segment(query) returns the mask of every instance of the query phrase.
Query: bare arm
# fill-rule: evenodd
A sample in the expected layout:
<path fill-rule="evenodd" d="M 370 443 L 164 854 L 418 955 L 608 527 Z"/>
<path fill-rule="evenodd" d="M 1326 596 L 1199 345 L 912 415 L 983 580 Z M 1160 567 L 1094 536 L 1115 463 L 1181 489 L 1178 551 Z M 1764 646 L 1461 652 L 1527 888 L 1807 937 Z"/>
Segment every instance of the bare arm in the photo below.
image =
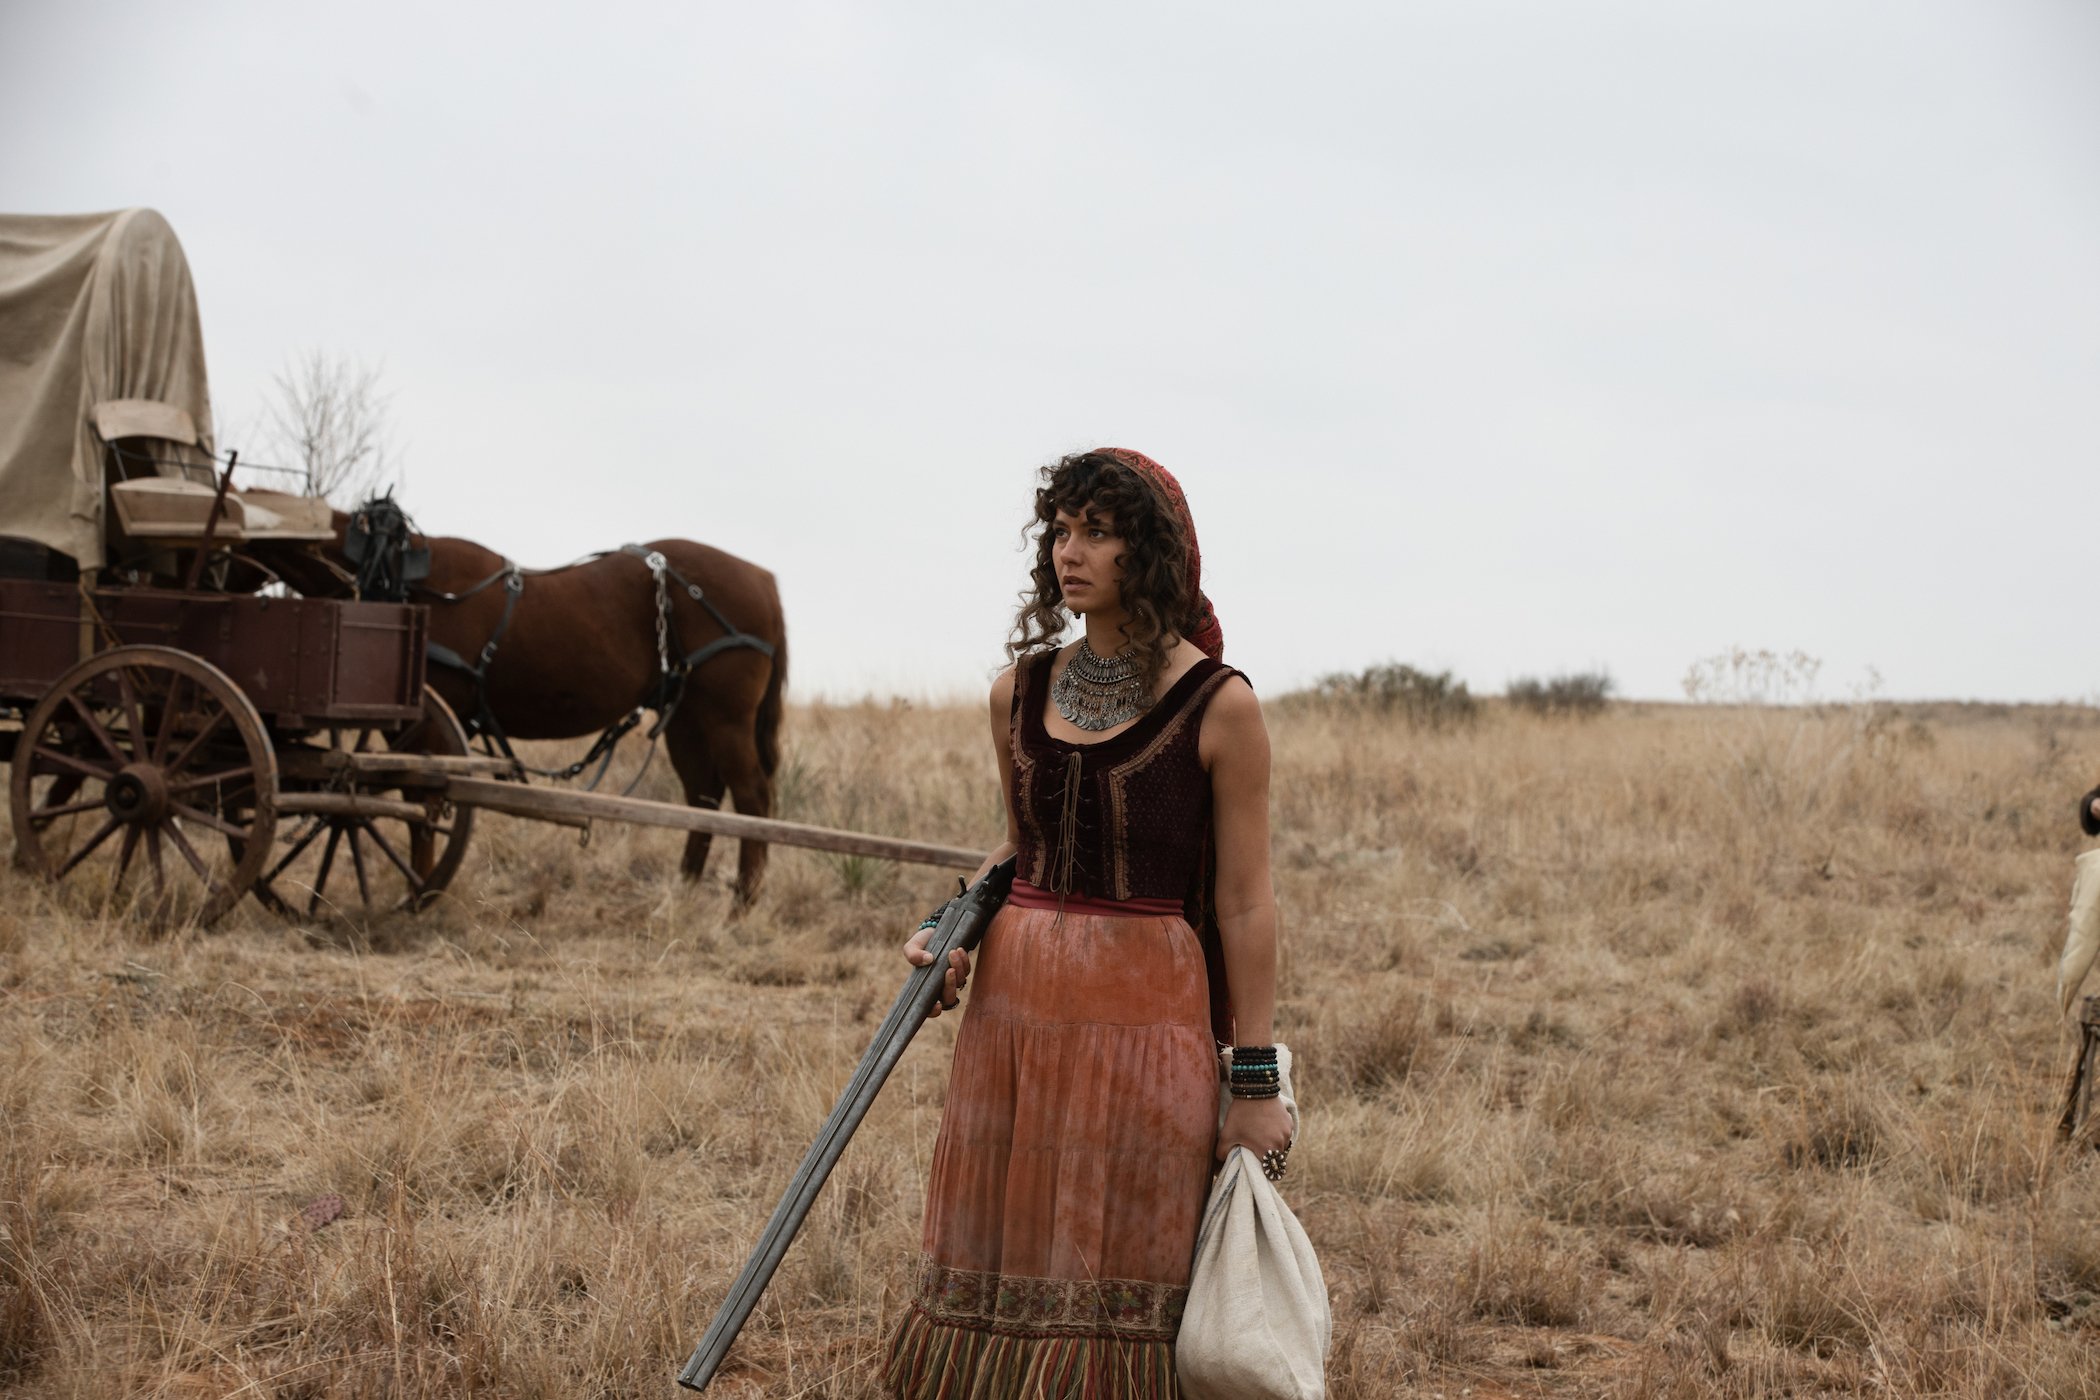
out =
<path fill-rule="evenodd" d="M 1003 807 L 1007 820 L 1006 840 L 989 854 L 973 878 L 980 878 L 995 865 L 1017 852 L 1019 836 L 1018 819 L 1013 806 L 1013 767 L 1010 720 L 1015 683 L 1015 669 L 1010 666 L 994 680 L 989 699 L 990 722 Z"/>
<path fill-rule="evenodd" d="M 1012 805 L 1012 756 L 1010 748 L 1010 717 L 1015 678 L 1011 666 L 993 682 L 989 703 L 992 734 L 1001 790 L 1007 817 L 1007 838 L 987 855 L 972 880 L 982 878 L 992 867 L 1018 851 L 1018 821 Z M 970 972 L 970 956 L 959 948 L 950 954 L 950 966 L 946 974 L 944 992 L 929 1014 L 935 1017 L 957 1005 Z M 904 955 L 913 965 L 924 966 L 934 959 L 925 946 L 931 930 L 920 929 L 905 944 Z"/>
<path fill-rule="evenodd" d="M 1233 1011 L 1235 1044 L 1252 1046 L 1273 1045 L 1278 916 L 1271 873 L 1269 815 L 1270 747 L 1258 700 L 1245 682 L 1235 679 L 1227 682 L 1207 708 L 1198 749 L 1211 775 L 1217 866 L 1216 905 Z M 1229 1108 L 1217 1149 L 1221 1159 L 1234 1143 L 1243 1143 L 1258 1153 L 1289 1145 L 1290 1119 L 1278 1100 L 1235 1100 Z"/>

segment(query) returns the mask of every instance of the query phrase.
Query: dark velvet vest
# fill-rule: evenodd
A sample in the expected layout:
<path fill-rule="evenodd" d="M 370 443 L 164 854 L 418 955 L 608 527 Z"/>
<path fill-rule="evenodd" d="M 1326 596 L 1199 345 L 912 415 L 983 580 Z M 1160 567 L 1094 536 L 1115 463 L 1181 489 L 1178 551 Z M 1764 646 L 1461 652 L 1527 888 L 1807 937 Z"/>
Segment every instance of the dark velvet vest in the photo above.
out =
<path fill-rule="evenodd" d="M 1101 900 L 1167 899 L 1191 908 L 1200 901 L 1211 818 L 1210 780 L 1197 752 L 1201 720 L 1210 699 L 1235 671 L 1207 657 L 1189 669 L 1150 710 L 1123 732 L 1094 743 L 1072 743 L 1052 737 L 1044 726 L 1052 653 L 1025 658 L 1017 667 L 1011 728 L 1015 809 L 1019 825 L 1018 877 L 1046 891 Z"/>

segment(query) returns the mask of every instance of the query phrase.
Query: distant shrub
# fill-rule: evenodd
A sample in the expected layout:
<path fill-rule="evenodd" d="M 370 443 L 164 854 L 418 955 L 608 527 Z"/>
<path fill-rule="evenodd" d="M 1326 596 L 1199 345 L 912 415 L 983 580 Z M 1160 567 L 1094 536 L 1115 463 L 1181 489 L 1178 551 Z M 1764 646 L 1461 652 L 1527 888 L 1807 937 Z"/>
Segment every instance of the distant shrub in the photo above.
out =
<path fill-rule="evenodd" d="M 1545 680 L 1534 677 L 1523 677 L 1509 683 L 1504 696 L 1512 706 L 1538 714 L 1552 716 L 1594 717 L 1605 709 L 1615 685 L 1607 672 L 1563 673 Z"/>
<path fill-rule="evenodd" d="M 1449 671 L 1430 673 L 1402 663 L 1387 663 L 1367 668 L 1359 673 L 1333 673 L 1318 680 L 1313 693 L 1323 699 L 1344 701 L 1398 715 L 1411 724 L 1435 728 L 1472 723 L 1478 716 L 1479 703 L 1464 684 Z"/>
<path fill-rule="evenodd" d="M 1817 679 L 1823 664 L 1821 660 L 1798 649 L 1787 654 L 1765 649 L 1752 651 L 1737 645 L 1728 651 L 1700 659 L 1691 666 L 1682 683 L 1687 698 L 1696 703 L 1757 706 L 1774 705 L 1805 705 L 1814 699 Z M 1870 669 L 1866 691 L 1878 688 L 1879 676 Z"/>

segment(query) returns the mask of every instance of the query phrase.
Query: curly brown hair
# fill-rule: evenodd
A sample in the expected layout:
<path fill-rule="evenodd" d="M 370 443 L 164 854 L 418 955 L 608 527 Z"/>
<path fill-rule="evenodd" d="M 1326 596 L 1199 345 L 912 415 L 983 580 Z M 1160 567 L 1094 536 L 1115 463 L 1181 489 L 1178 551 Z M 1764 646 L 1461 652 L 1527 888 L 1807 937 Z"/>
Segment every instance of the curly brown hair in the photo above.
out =
<path fill-rule="evenodd" d="M 1186 531 L 1149 484 L 1134 471 L 1099 450 L 1071 454 L 1042 468 L 1031 521 L 1023 529 L 1024 540 L 1034 534 L 1035 550 L 1030 587 L 1019 594 L 1020 606 L 1007 648 L 1009 661 L 1050 648 L 1069 621 L 1053 561 L 1054 523 L 1058 512 L 1109 517 L 1126 550 L 1118 559 L 1126 644 L 1136 646 L 1147 687 L 1155 689 L 1166 664 L 1172 638 L 1186 635 L 1195 622 L 1196 601 L 1188 582 Z"/>

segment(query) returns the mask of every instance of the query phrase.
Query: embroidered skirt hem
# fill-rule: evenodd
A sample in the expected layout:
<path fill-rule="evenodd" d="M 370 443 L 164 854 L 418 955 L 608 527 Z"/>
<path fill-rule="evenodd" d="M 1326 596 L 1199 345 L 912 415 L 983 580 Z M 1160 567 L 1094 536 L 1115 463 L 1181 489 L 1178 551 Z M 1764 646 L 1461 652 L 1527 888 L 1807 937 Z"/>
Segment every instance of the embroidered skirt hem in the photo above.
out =
<path fill-rule="evenodd" d="M 914 1303 L 892 1340 L 885 1373 L 889 1392 L 903 1400 L 954 1400 L 958 1397 L 1007 1396 L 1046 1400 L 1178 1400 L 1171 1340 L 1051 1331 L 939 1320 Z"/>

